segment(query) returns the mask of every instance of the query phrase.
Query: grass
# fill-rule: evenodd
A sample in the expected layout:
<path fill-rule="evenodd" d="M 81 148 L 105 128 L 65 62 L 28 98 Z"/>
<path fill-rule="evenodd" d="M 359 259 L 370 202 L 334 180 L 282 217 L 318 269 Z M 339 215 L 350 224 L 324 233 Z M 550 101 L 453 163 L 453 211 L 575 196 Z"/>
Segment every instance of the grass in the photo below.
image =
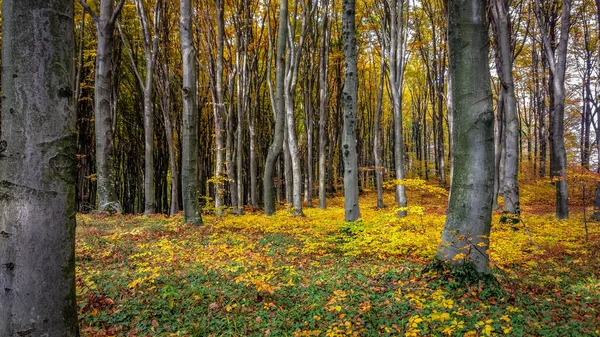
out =
<path fill-rule="evenodd" d="M 198 227 L 182 224 L 181 217 L 79 215 L 77 231 L 77 285 L 82 336 L 485 336 L 499 335 L 522 336 L 600 336 L 600 225 L 590 222 L 590 240 L 586 243 L 582 214 L 572 214 L 571 220 L 558 222 L 541 204 L 524 205 L 524 219 L 535 243 L 531 245 L 523 227 L 499 222 L 500 214 L 494 216 L 490 250 L 494 279 L 476 279 L 468 269 L 452 270 L 432 263 L 444 222 L 445 197 L 423 191 L 409 194 L 409 200 L 420 200 L 419 207 L 412 207 L 406 219 L 396 219 L 394 209 L 375 210 L 375 194 L 366 192 L 361 198 L 362 221 L 351 225 L 343 222 L 343 202 L 341 198 L 328 200 L 328 210 L 305 209 L 306 217 L 294 218 L 282 208 L 272 217 L 250 212 L 243 216 L 205 216 L 205 226 Z M 393 205 L 393 193 L 386 193 L 387 205 Z"/>

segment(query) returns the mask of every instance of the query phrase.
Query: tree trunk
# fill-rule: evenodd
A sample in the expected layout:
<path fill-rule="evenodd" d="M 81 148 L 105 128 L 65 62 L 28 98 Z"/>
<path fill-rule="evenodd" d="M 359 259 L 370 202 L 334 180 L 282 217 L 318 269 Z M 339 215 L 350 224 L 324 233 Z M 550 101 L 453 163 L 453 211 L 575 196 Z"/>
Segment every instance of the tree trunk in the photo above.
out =
<path fill-rule="evenodd" d="M 218 215 L 222 214 L 224 205 L 224 174 L 223 169 L 224 163 L 224 159 L 223 155 L 225 150 L 223 141 L 225 106 L 224 106 L 223 83 L 223 74 L 224 34 L 224 0 L 217 0 L 217 24 L 218 28 L 217 43 L 216 70 L 215 80 L 216 92 L 216 102 L 214 110 L 215 136 L 215 150 L 216 154 L 214 183 L 215 189 L 215 211 Z"/>
<path fill-rule="evenodd" d="M 381 130 L 381 124 L 382 106 L 385 75 L 385 55 L 381 56 L 380 76 L 380 80 L 377 95 L 377 105 L 375 113 L 375 120 L 373 140 L 373 148 L 375 167 L 375 172 L 377 196 L 377 209 L 385 208 L 383 200 L 383 168 L 381 160 L 380 138 Z"/>
<path fill-rule="evenodd" d="M 394 159 L 396 179 L 399 183 L 405 178 L 404 157 L 404 146 L 402 120 L 403 119 L 402 104 L 402 89 L 405 59 L 404 58 L 404 47 L 406 40 L 404 35 L 403 4 L 403 0 L 392 0 L 390 12 L 391 16 L 390 58 L 389 67 L 390 74 L 389 78 L 392 96 L 393 108 L 394 151 Z M 407 202 L 405 188 L 404 184 L 398 183 L 396 189 L 396 194 L 398 210 L 397 217 L 405 217 L 407 212 Z"/>
<path fill-rule="evenodd" d="M 489 273 L 489 262 L 487 253 L 488 237 L 490 232 L 493 191 L 494 167 L 493 117 L 488 58 L 489 43 L 486 19 L 487 0 L 448 0 L 449 15 L 448 32 L 450 69 L 453 80 L 454 123 L 453 127 L 454 139 L 454 167 L 448 213 L 442 236 L 442 242 L 438 248 L 438 258 L 453 263 L 463 263 L 467 261 L 473 263 L 480 273 Z M 458 253 L 465 254 L 463 258 L 456 258 Z"/>
<path fill-rule="evenodd" d="M 357 53 L 355 23 L 355 16 L 356 4 L 355 0 L 347 0 L 343 2 L 342 31 L 344 39 L 344 53 L 346 65 L 342 104 L 343 104 L 344 114 L 342 149 L 344 168 L 344 193 L 345 221 L 352 222 L 360 218 L 360 212 L 358 196 L 358 167 L 356 147 L 357 94 L 358 88 L 357 59 Z"/>
<path fill-rule="evenodd" d="M 519 197 L 518 174 L 519 168 L 518 155 L 519 133 L 519 122 L 517 111 L 513 74 L 513 53 L 510 34 L 511 24 L 508 9 L 508 0 L 493 0 L 492 10 L 496 40 L 495 44 L 500 62 L 499 71 L 501 84 L 504 90 L 503 100 L 504 98 L 504 125 L 506 126 L 503 133 L 505 142 L 504 167 L 503 191 L 504 201 L 503 211 L 512 214 L 520 214 Z"/>
<path fill-rule="evenodd" d="M 275 96 L 276 106 L 275 124 L 273 141 L 269 149 L 265 163 L 264 175 L 263 182 L 265 215 L 272 215 L 275 211 L 274 181 L 273 180 L 276 161 L 282 151 L 284 137 L 285 117 L 284 82 L 285 68 L 285 55 L 287 36 L 288 8 L 287 1 L 281 1 L 279 12 L 279 27 L 277 43 L 276 68 L 276 92 Z"/>
<path fill-rule="evenodd" d="M 322 28 L 322 37 L 320 50 L 319 71 L 319 86 L 320 90 L 319 95 L 319 208 L 326 209 L 326 166 L 327 124 L 328 98 L 327 94 L 328 86 L 328 69 L 329 47 L 329 25 L 328 10 L 329 0 L 324 0 L 322 5 L 324 13 Z"/>
<path fill-rule="evenodd" d="M 594 205 L 594 211 L 593 218 L 598 221 L 600 218 L 600 181 L 596 185 Z M 598 112 L 597 115 L 596 139 L 597 152 L 600 153 L 600 115 Z M 596 7 L 597 11 L 597 17 L 598 31 L 600 31 L 600 0 L 595 0 Z M 600 172 L 600 166 L 599 164 L 597 172 Z"/>
<path fill-rule="evenodd" d="M 75 197 L 77 138 L 73 94 L 73 61 L 74 51 L 73 2 L 68 0 L 32 1 L 4 0 L 2 6 L 3 31 L 2 46 L 2 138 L 0 145 L 0 290 L 0 336 L 12 337 L 23 336 L 79 336 L 75 284 L 75 238 L 76 212 Z"/>
<path fill-rule="evenodd" d="M 183 117 L 182 144 L 182 168 L 181 168 L 184 217 L 185 222 L 195 225 L 203 225 L 199 205 L 197 192 L 198 184 L 198 166 L 197 162 L 198 154 L 198 119 L 197 96 L 197 82 L 196 59 L 193 41 L 190 0 L 180 0 L 180 7 L 181 14 L 180 23 L 180 36 L 183 64 L 182 95 L 182 113 Z"/>
<path fill-rule="evenodd" d="M 559 42 L 556 52 L 556 57 L 552 51 L 551 44 L 545 24 L 542 20 L 540 5 L 539 0 L 535 0 L 536 10 L 536 15 L 540 29 L 552 78 L 552 92 L 554 97 L 553 104 L 554 110 L 552 116 L 551 134 L 552 143 L 551 149 L 553 161 L 551 176 L 558 178 L 555 184 L 556 188 L 556 215 L 557 219 L 567 219 L 569 216 L 568 205 L 568 188 L 566 171 L 567 167 L 566 151 L 564 140 L 565 88 L 565 78 L 570 22 L 571 0 L 565 0 L 563 1 Z"/>
<path fill-rule="evenodd" d="M 153 36 L 151 35 L 146 14 L 142 0 L 135 0 L 135 3 L 141 27 L 144 51 L 145 67 L 145 79 L 141 77 L 138 69 L 130 50 L 128 50 L 132 65 L 143 94 L 144 145 L 144 161 L 145 165 L 144 172 L 144 214 L 152 214 L 156 213 L 156 207 L 154 177 L 154 120 L 153 115 L 154 111 L 153 92 L 153 81 L 154 69 L 158 52 L 159 28 L 160 0 L 156 0 L 155 4 L 154 15 Z M 124 38 L 122 34 L 120 38 Z"/>
<path fill-rule="evenodd" d="M 113 91 L 112 77 L 113 63 L 114 34 L 115 22 L 124 4 L 124 0 L 120 1 L 115 9 L 113 5 L 113 0 L 101 0 L 99 15 L 95 14 L 83 0 L 78 0 L 95 21 L 98 42 L 97 47 L 95 77 L 94 86 L 95 90 L 94 97 L 96 152 L 96 168 L 98 207 L 99 211 L 121 212 L 122 208 L 117 197 L 115 186 L 116 180 L 113 149 L 114 145 L 114 128 L 112 100 L 111 95 Z"/>

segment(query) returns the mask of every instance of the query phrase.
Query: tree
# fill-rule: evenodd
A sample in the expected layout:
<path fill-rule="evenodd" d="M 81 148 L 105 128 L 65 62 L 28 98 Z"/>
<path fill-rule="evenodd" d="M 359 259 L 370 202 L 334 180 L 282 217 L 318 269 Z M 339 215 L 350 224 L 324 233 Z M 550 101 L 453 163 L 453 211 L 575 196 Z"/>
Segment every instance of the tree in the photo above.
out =
<path fill-rule="evenodd" d="M 154 8 L 154 14 L 152 32 L 149 26 L 145 8 L 142 0 L 135 0 L 135 3 L 142 32 L 142 39 L 144 52 L 145 70 L 145 75 L 142 79 L 141 73 L 137 66 L 130 49 L 126 43 L 120 25 L 118 28 L 127 50 L 137 80 L 142 90 L 143 97 L 144 141 L 145 152 L 144 157 L 145 168 L 144 169 L 144 197 L 145 203 L 144 214 L 152 214 L 156 213 L 156 206 L 154 182 L 154 125 L 153 114 L 154 110 L 153 93 L 153 80 L 155 67 L 159 50 L 159 32 L 161 4 L 161 0 L 156 0 Z"/>
<path fill-rule="evenodd" d="M 564 137 L 565 89 L 565 78 L 570 24 L 571 0 L 562 0 L 562 10 L 559 42 L 555 53 L 551 43 L 546 26 L 542 18 L 540 0 L 535 0 L 535 11 L 542 38 L 545 53 L 547 58 L 552 79 L 553 107 L 553 115 L 551 119 L 551 138 L 552 144 L 551 148 L 553 161 L 551 177 L 556 178 L 556 217 L 559 219 L 567 219 L 569 215 L 568 204 L 568 186 L 566 178 L 567 161 Z"/>
<path fill-rule="evenodd" d="M 290 41 L 288 51 L 288 59 L 286 63 L 286 72 L 284 90 L 286 120 L 287 134 L 287 142 L 289 149 L 291 162 L 293 186 L 292 205 L 294 215 L 303 215 L 302 204 L 302 179 L 300 157 L 296 132 L 294 111 L 295 113 L 295 99 L 298 73 L 300 62 L 303 52 L 305 38 L 308 31 L 309 12 L 306 5 L 303 0 L 295 0 L 295 6 L 294 17 L 292 27 L 288 32 L 288 38 Z M 301 1 L 302 11 L 302 21 L 300 31 L 300 37 L 298 43 L 294 43 L 295 28 L 297 24 L 298 15 L 297 11 L 298 1 Z"/>
<path fill-rule="evenodd" d="M 404 27 L 404 0 L 392 0 L 389 6 L 390 10 L 390 25 L 389 60 L 389 82 L 393 104 L 394 140 L 394 154 L 396 179 L 400 182 L 405 178 L 404 155 L 405 157 L 402 123 L 403 115 L 402 108 L 402 90 L 404 75 L 404 67 L 406 62 L 404 53 L 405 49 L 406 39 Z M 398 215 L 400 218 L 406 216 L 406 211 L 407 203 L 405 187 L 402 183 L 398 183 L 396 191 L 397 204 L 399 208 Z"/>
<path fill-rule="evenodd" d="M 202 219 L 199 208 L 197 191 L 198 167 L 197 163 L 198 151 L 198 124 L 197 91 L 196 55 L 193 43 L 190 0 L 180 0 L 180 36 L 183 64 L 182 102 L 183 106 L 182 167 L 182 188 L 184 215 L 185 222 L 196 225 L 202 225 Z"/>
<path fill-rule="evenodd" d="M 76 117 L 74 110 L 73 89 L 74 67 L 73 3 L 69 0 L 30 1 L 4 0 L 2 6 L 3 31 L 2 62 L 3 117 L 0 147 L 0 290 L 0 335 L 8 337 L 19 336 L 78 336 L 78 323 L 75 290 L 75 195 L 77 138 L 75 129 Z"/>
<path fill-rule="evenodd" d="M 285 116 L 284 80 L 285 74 L 285 55 L 287 36 L 288 14 L 288 6 L 287 1 L 281 1 L 279 12 L 279 28 L 277 40 L 276 61 L 276 72 L 275 105 L 274 111 L 275 115 L 275 126 L 273 132 L 273 140 L 268 152 L 265 164 L 263 181 L 265 214 L 272 215 L 275 211 L 274 180 L 273 182 L 276 161 L 282 151 L 284 138 Z"/>
<path fill-rule="evenodd" d="M 487 253 L 488 237 L 490 232 L 493 190 L 494 168 L 493 117 L 488 57 L 489 43 L 486 19 L 487 0 L 448 0 L 448 33 L 450 70 L 453 81 L 452 92 L 454 118 L 452 127 L 454 139 L 452 182 L 447 219 L 442 234 L 442 241 L 438 248 L 438 259 L 457 263 L 472 262 L 480 273 L 489 272 L 489 263 Z"/>
<path fill-rule="evenodd" d="M 89 7 L 85 0 L 77 0 L 93 19 L 96 27 L 98 41 L 97 46 L 95 77 L 94 109 L 95 113 L 96 163 L 98 206 L 100 211 L 121 212 L 121 206 L 118 200 L 115 188 L 115 172 L 113 160 L 114 136 L 114 125 L 112 109 L 114 103 L 111 95 L 113 91 L 112 74 L 115 23 L 126 0 L 120 0 L 115 8 L 112 0 L 100 0 L 100 7 L 98 15 Z"/>
<path fill-rule="evenodd" d="M 323 12 L 322 27 L 319 63 L 319 146 L 319 158 L 318 162 L 319 180 L 319 202 L 318 207 L 322 209 L 326 209 L 326 144 L 327 136 L 326 132 L 327 120 L 327 105 L 328 95 L 327 97 L 328 83 L 327 79 L 328 71 L 329 43 L 330 37 L 328 8 L 329 6 L 329 0 L 322 0 L 322 8 Z"/>
<path fill-rule="evenodd" d="M 223 142 L 225 108 L 223 86 L 223 70 L 224 48 L 225 31 L 224 22 L 224 0 L 216 0 L 217 14 L 217 48 L 216 63 L 215 86 L 216 91 L 215 96 L 216 100 L 214 109 L 216 158 L 215 169 L 215 207 L 217 214 L 222 214 L 224 205 L 224 186 L 223 182 L 224 176 L 223 168 L 224 164 L 224 152 L 225 148 Z"/>
<path fill-rule="evenodd" d="M 504 203 L 503 211 L 509 213 L 516 214 L 520 213 L 519 200 L 518 172 L 519 166 L 519 154 L 518 143 L 520 130 L 513 76 L 513 51 L 510 32 L 511 28 L 511 22 L 508 10 L 509 5 L 508 0 L 492 0 L 491 11 L 494 25 L 495 37 L 495 45 L 497 50 L 499 65 L 499 75 L 502 88 L 503 108 L 503 116 L 505 128 L 502 133 L 505 138 L 505 152 L 503 188 Z"/>
<path fill-rule="evenodd" d="M 342 29 L 342 34 L 344 38 L 344 55 L 346 64 L 345 77 L 342 102 L 344 111 L 343 135 L 342 144 L 343 149 L 342 152 L 344 167 L 344 191 L 345 221 L 352 222 L 360 218 L 360 212 L 358 196 L 358 164 L 356 146 L 357 97 L 358 85 L 357 62 L 356 31 L 355 27 L 356 5 L 356 0 L 345 0 L 343 4 Z"/>

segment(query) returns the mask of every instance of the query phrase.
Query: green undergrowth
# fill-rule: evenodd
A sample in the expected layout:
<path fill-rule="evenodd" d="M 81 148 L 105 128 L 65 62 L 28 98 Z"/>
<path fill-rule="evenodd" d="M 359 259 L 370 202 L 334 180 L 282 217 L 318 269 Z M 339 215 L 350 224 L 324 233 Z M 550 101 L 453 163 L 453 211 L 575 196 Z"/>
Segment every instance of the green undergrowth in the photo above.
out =
<path fill-rule="evenodd" d="M 536 245 L 532 246 L 523 230 L 500 222 L 496 214 L 490 248 L 493 266 L 491 275 L 482 278 L 468 265 L 452 267 L 433 259 L 445 217 L 437 212 L 414 212 L 405 219 L 397 219 L 393 209 L 379 210 L 364 205 L 362 222 L 344 224 L 341 202 L 333 200 L 328 210 L 305 209 L 306 217 L 295 218 L 282 209 L 273 217 L 249 213 L 243 216 L 205 217 L 206 226 L 198 227 L 181 224 L 181 216 L 79 216 L 77 234 L 77 286 L 82 336 L 497 336 L 600 336 L 600 261 L 598 224 L 591 224 L 590 242 L 585 242 L 578 215 L 568 222 L 557 222 L 548 216 L 524 217 Z M 373 196 L 361 198 L 362 205 L 374 204 Z"/>

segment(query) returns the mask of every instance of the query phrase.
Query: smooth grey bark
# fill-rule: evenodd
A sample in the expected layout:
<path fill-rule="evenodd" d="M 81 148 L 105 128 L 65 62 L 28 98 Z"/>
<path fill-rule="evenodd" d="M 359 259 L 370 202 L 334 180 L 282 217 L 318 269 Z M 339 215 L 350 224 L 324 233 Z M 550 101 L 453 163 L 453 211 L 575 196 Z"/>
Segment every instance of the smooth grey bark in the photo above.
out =
<path fill-rule="evenodd" d="M 257 188 L 256 142 L 255 116 L 259 114 L 260 110 L 258 105 L 260 94 L 260 90 L 261 86 L 260 83 L 255 83 L 254 94 L 253 109 L 250 110 L 248 115 L 249 143 L 249 151 L 250 173 L 250 199 L 253 210 L 257 210 L 259 207 Z"/>
<path fill-rule="evenodd" d="M 394 159 L 396 180 L 401 181 L 405 179 L 405 158 L 402 121 L 403 122 L 402 90 L 405 60 L 404 49 L 406 43 L 406 39 L 404 27 L 404 0 L 392 0 L 390 6 L 390 23 L 391 29 L 389 47 L 389 84 L 392 98 L 393 108 L 394 151 Z M 406 192 L 404 184 L 396 184 L 396 191 L 397 205 L 399 209 L 397 215 L 399 217 L 405 217 L 407 212 L 407 203 Z"/>
<path fill-rule="evenodd" d="M 2 138 L 0 148 L 0 336 L 7 337 L 29 336 L 55 336 L 74 337 L 79 335 L 75 289 L 75 237 L 76 213 L 75 196 L 77 140 L 73 93 L 75 43 L 73 21 L 73 2 L 69 0 L 52 0 L 38 1 L 4 0 L 2 4 L 2 96 Z"/>
<path fill-rule="evenodd" d="M 556 54 L 554 54 L 545 24 L 542 19 L 540 4 L 540 0 L 535 0 L 535 9 L 537 20 L 539 25 L 551 75 L 552 75 L 552 91 L 554 99 L 553 112 L 552 116 L 553 120 L 551 133 L 552 143 L 551 149 L 554 160 L 551 176 L 556 179 L 556 219 L 567 219 L 569 216 L 568 203 L 567 162 L 564 138 L 565 90 L 565 79 L 571 11 L 571 0 L 562 0 L 562 7 L 560 33 Z"/>
<path fill-rule="evenodd" d="M 596 185 L 594 204 L 594 211 L 593 216 L 594 220 L 600 220 L 600 181 Z M 597 118 L 598 118 L 596 130 L 596 146 L 599 154 L 600 152 L 600 114 L 597 112 Z M 596 7 L 597 11 L 597 17 L 598 31 L 600 31 L 600 0 L 595 0 Z M 600 164 L 597 171 L 600 172 Z"/>
<path fill-rule="evenodd" d="M 453 174 L 447 219 L 442 234 L 442 241 L 438 248 L 438 258 L 453 263 L 472 262 L 480 273 L 489 272 L 489 262 L 487 252 L 491 222 L 494 170 L 493 113 L 488 59 L 489 43 L 486 19 L 487 0 L 449 0 L 448 5 L 449 14 L 448 25 L 449 57 L 449 68 L 453 79 L 452 98 L 454 105 L 453 141 L 454 147 Z M 454 259 L 458 253 L 464 254 L 464 258 Z"/>
<path fill-rule="evenodd" d="M 499 74 L 501 85 L 504 91 L 503 117 L 505 128 L 503 132 L 505 144 L 504 150 L 503 191 L 504 200 L 503 211 L 512 214 L 520 214 L 520 209 L 518 178 L 519 164 L 518 155 L 519 151 L 518 147 L 519 143 L 519 119 L 517 113 L 517 104 L 515 96 L 515 91 L 513 73 L 513 53 L 510 33 L 511 23 L 508 7 L 509 7 L 508 0 L 493 0 L 492 7 L 492 14 L 494 25 L 496 40 L 495 44 L 500 62 L 499 69 Z"/>
<path fill-rule="evenodd" d="M 342 144 L 343 149 L 342 154 L 344 166 L 344 197 L 345 221 L 352 222 L 360 218 L 358 179 L 357 142 L 356 138 L 358 75 L 357 62 L 356 28 L 355 18 L 356 14 L 356 4 L 355 0 L 345 0 L 343 4 L 342 27 L 342 32 L 344 44 L 344 54 L 346 66 L 344 83 L 342 96 L 343 112 L 344 116 Z"/>
<path fill-rule="evenodd" d="M 377 95 L 377 105 L 375 115 L 373 142 L 373 148 L 375 167 L 375 177 L 377 196 L 377 203 L 376 207 L 379 209 L 386 207 L 383 201 L 383 168 L 381 160 L 381 146 L 380 142 L 381 126 L 382 106 L 385 76 L 385 48 L 382 48 L 380 71 L 380 80 Z"/>
<path fill-rule="evenodd" d="M 274 176 L 275 166 L 277 159 L 281 153 L 284 139 L 285 115 L 284 83 L 285 69 L 285 53 L 287 38 L 288 6 L 287 1 L 281 1 L 279 11 L 279 28 L 277 41 L 276 62 L 275 109 L 275 124 L 273 141 L 270 147 L 265 161 L 265 165 L 263 181 L 265 215 L 271 215 L 275 213 Z"/>
<path fill-rule="evenodd" d="M 114 37 L 115 22 L 126 0 L 120 0 L 115 8 L 112 0 L 100 0 L 99 13 L 95 13 L 84 0 L 77 0 L 92 17 L 96 27 L 98 44 L 97 45 L 96 63 L 94 87 L 94 110 L 96 154 L 96 170 L 98 207 L 99 211 L 120 212 L 122 209 L 115 190 L 116 180 L 113 159 L 114 124 L 112 111 L 113 111 L 111 95 L 113 88 L 112 80 Z"/>
<path fill-rule="evenodd" d="M 183 119 L 181 164 L 182 186 L 182 194 L 184 213 L 184 222 L 198 226 L 203 224 L 199 205 L 197 192 L 198 184 L 198 166 L 197 162 L 198 154 L 198 120 L 197 97 L 197 83 L 196 58 L 194 46 L 193 42 L 190 0 L 180 0 L 180 36 L 183 65 L 182 92 L 182 121 Z"/>
<path fill-rule="evenodd" d="M 501 165 L 503 150 L 502 141 L 504 132 L 503 128 L 504 124 L 503 122 L 504 108 L 504 88 L 501 86 L 497 101 L 497 109 L 494 124 L 494 137 L 495 159 L 495 168 L 493 198 L 493 210 L 499 210 L 498 198 L 500 194 L 501 186 L 501 178 L 502 174 Z"/>
<path fill-rule="evenodd" d="M 144 214 L 152 214 L 156 213 L 156 207 L 154 177 L 154 124 L 153 115 L 154 111 L 153 92 L 153 85 L 154 71 L 159 50 L 159 21 L 161 6 L 160 0 L 156 0 L 154 10 L 153 26 L 151 32 L 149 26 L 145 8 L 142 0 L 134 0 L 142 33 L 142 42 L 144 50 L 145 72 L 143 77 L 134 59 L 129 46 L 126 42 L 120 24 L 118 28 L 131 62 L 134 73 L 142 91 L 143 101 L 144 145 Z"/>
<path fill-rule="evenodd" d="M 295 28 L 297 24 L 297 6 L 298 0 L 295 0 L 295 10 L 292 29 L 288 29 L 289 48 L 288 49 L 288 61 L 286 64 L 286 73 L 284 89 L 287 136 L 287 141 L 290 155 L 292 172 L 292 213 L 296 216 L 303 215 L 302 184 L 302 177 L 300 157 L 296 132 L 295 121 L 295 100 L 297 80 L 300 61 L 302 56 L 305 38 L 308 30 L 308 17 L 309 13 L 304 2 L 301 0 L 302 12 L 302 19 L 300 36 L 298 44 L 294 44 L 294 39 Z M 286 187 L 290 186 L 286 182 Z"/>
<path fill-rule="evenodd" d="M 161 109 L 163 114 L 163 118 L 165 126 L 165 133 L 167 141 L 167 145 L 169 154 L 169 162 L 171 174 L 171 190 L 170 215 L 176 214 L 179 210 L 179 177 L 175 147 L 174 142 L 173 127 L 170 114 L 171 108 L 171 99 L 170 74 L 169 66 L 167 60 L 160 69 L 162 73 L 162 81 L 158 87 L 161 92 L 160 98 L 161 104 Z"/>
<path fill-rule="evenodd" d="M 329 18 L 328 14 L 329 8 L 329 0 L 322 0 L 323 15 L 322 32 L 320 49 L 319 70 L 319 155 L 318 165 L 319 177 L 319 198 L 318 207 L 322 209 L 326 209 L 326 164 L 327 122 L 327 116 L 328 106 L 327 108 L 328 97 L 327 93 L 328 89 L 328 66 L 330 34 L 329 25 Z"/>
<path fill-rule="evenodd" d="M 225 156 L 229 191 L 231 205 L 235 214 L 239 214 L 238 205 L 238 194 L 236 174 L 236 143 L 234 139 L 235 135 L 234 120 L 234 108 L 233 104 L 228 104 L 226 107 L 226 113 L 227 117 L 226 124 L 226 135 Z M 229 75 L 227 91 L 233 94 L 236 76 L 236 72 L 234 72 Z M 232 64 L 230 68 L 234 68 Z"/>
<path fill-rule="evenodd" d="M 223 213 L 224 201 L 224 152 L 225 150 L 223 140 L 225 108 L 224 104 L 223 83 L 223 71 L 224 37 L 225 33 L 224 29 L 224 0 L 216 0 L 217 14 L 217 46 L 215 83 L 216 95 L 216 100 L 214 108 L 215 138 L 215 150 L 216 154 L 214 183 L 215 191 L 215 212 L 219 215 Z"/>

